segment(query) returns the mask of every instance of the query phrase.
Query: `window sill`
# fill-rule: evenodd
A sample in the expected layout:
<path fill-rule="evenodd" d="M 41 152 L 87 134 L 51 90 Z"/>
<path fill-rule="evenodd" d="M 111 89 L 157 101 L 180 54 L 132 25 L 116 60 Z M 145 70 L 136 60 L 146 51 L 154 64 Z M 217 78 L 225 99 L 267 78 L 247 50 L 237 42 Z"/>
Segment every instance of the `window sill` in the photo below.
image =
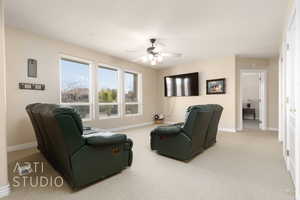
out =
<path fill-rule="evenodd" d="M 97 119 L 101 120 L 114 119 L 121 118 L 119 114 L 118 116 L 104 117 L 100 117 Z"/>
<path fill-rule="evenodd" d="M 138 113 L 136 114 L 125 114 L 124 117 L 128 117 L 141 116 L 142 114 L 143 113 Z"/>

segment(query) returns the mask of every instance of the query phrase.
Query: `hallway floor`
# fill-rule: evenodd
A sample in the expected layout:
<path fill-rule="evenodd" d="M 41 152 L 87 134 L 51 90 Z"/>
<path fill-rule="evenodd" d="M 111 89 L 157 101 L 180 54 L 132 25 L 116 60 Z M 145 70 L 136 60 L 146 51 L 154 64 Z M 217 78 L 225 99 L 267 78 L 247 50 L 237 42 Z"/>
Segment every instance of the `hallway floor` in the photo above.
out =
<path fill-rule="evenodd" d="M 243 120 L 243 128 L 247 130 L 249 129 L 252 130 L 259 130 L 259 122 L 258 120 L 254 120 L 246 119 L 247 120 Z"/>

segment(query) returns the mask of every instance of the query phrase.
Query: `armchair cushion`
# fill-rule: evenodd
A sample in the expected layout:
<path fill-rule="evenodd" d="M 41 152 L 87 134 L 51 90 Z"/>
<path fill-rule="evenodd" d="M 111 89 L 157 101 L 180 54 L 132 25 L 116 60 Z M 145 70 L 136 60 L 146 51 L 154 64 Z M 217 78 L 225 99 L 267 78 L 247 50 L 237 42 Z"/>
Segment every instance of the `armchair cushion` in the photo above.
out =
<path fill-rule="evenodd" d="M 178 135 L 182 130 L 180 126 L 175 125 L 171 125 L 169 126 L 160 126 L 154 129 L 154 134 L 167 136 Z"/>
<path fill-rule="evenodd" d="M 93 134 L 86 136 L 85 136 L 87 144 L 88 145 L 97 146 L 101 146 L 115 144 L 125 143 L 127 140 L 127 139 L 126 135 L 122 134 L 116 134 L 108 132 L 100 132 Z"/>

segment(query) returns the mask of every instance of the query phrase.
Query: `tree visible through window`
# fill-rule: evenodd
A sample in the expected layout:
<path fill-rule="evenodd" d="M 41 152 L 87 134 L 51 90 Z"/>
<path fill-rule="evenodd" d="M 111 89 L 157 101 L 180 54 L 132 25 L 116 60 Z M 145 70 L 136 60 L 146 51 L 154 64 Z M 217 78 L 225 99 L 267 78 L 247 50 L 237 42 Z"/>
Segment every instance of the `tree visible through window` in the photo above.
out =
<path fill-rule="evenodd" d="M 99 113 L 99 117 L 101 118 L 118 116 L 119 114 L 119 108 L 118 93 L 119 83 L 118 70 L 112 68 L 104 67 L 100 66 L 99 68 L 98 66 L 98 93 Z"/>
<path fill-rule="evenodd" d="M 71 60 L 62 58 L 61 61 L 61 104 L 69 106 L 75 108 L 83 119 L 87 119 L 91 118 L 90 113 L 90 107 L 91 109 L 90 100 L 90 66 L 89 64 Z"/>
<path fill-rule="evenodd" d="M 125 72 L 124 75 L 124 79 L 125 85 L 124 83 L 125 93 L 125 114 L 129 115 L 132 114 L 138 114 L 139 112 L 138 92 L 138 74 L 130 72 Z"/>

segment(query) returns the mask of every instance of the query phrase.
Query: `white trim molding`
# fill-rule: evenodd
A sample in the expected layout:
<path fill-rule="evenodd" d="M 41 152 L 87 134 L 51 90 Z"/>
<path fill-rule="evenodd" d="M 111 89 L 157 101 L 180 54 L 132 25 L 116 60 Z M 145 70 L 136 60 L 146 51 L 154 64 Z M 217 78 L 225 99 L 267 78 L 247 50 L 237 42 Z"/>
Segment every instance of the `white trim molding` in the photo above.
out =
<path fill-rule="evenodd" d="M 237 130 L 233 128 L 219 128 L 218 131 L 223 132 L 229 132 L 233 133 L 237 132 Z"/>
<path fill-rule="evenodd" d="M 267 91 L 268 71 L 265 69 L 252 69 L 248 68 L 250 69 L 240 69 L 239 74 L 240 85 L 239 106 L 240 104 L 239 113 L 240 113 L 239 120 L 239 126 L 238 130 L 242 130 L 243 128 L 243 87 L 242 89 L 243 83 L 243 76 L 249 74 L 257 74 L 259 77 L 259 98 L 261 102 L 259 104 L 259 109 L 261 114 L 259 115 L 259 119 L 262 123 L 259 124 L 259 128 L 262 130 L 266 130 L 267 118 Z"/>
<path fill-rule="evenodd" d="M 279 129 L 278 128 L 274 128 L 271 127 L 267 128 L 267 130 L 272 131 L 279 131 Z"/>
<path fill-rule="evenodd" d="M 237 130 L 233 128 L 222 128 L 220 127 L 219 126 L 218 131 L 225 132 L 237 132 Z M 165 124 L 175 124 L 180 122 L 176 122 L 166 121 Z"/>
<path fill-rule="evenodd" d="M 137 128 L 146 126 L 154 124 L 154 122 L 147 122 L 139 124 L 125 126 L 116 128 L 107 129 L 103 129 L 103 130 L 108 131 L 121 131 L 133 128 Z"/>
<path fill-rule="evenodd" d="M 164 124 L 175 124 L 180 122 L 178 122 L 166 121 L 165 120 Z"/>
<path fill-rule="evenodd" d="M 8 196 L 10 193 L 10 185 L 9 184 L 1 187 L 0 188 L 0 198 L 2 198 Z"/>
<path fill-rule="evenodd" d="M 17 145 L 9 146 L 7 147 L 7 151 L 10 152 L 22 150 L 33 148 L 37 146 L 37 143 L 35 142 L 29 142 L 31 143 L 26 143 Z"/>

